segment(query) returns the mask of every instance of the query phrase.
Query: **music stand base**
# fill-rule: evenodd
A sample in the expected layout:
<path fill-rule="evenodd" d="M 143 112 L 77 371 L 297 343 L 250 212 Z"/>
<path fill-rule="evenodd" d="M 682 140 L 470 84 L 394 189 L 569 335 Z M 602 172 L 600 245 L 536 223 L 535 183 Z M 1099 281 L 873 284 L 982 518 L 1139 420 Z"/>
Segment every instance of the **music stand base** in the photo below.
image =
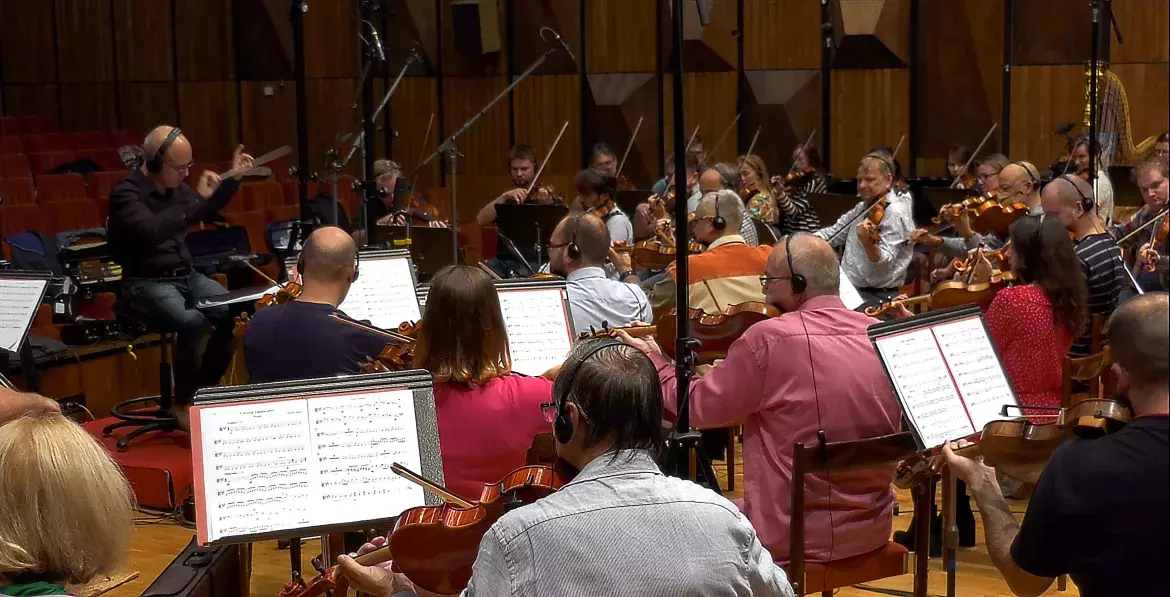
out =
<path fill-rule="evenodd" d="M 701 433 L 695 429 L 684 433 L 673 434 L 666 440 L 666 464 L 667 474 L 689 479 L 689 459 L 691 451 L 695 452 L 696 472 L 695 481 L 716 492 L 722 492 L 715 475 L 712 461 L 703 444 Z M 735 449 L 733 444 L 729 449 Z"/>

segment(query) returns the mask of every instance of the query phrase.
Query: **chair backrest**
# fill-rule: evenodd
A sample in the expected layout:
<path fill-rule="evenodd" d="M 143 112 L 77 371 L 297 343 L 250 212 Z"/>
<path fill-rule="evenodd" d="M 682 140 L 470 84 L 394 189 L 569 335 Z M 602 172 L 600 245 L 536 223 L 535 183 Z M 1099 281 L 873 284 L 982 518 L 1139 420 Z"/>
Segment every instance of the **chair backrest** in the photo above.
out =
<path fill-rule="evenodd" d="M 19 136 L 21 133 L 20 123 L 18 118 L 13 116 L 0 116 L 0 136 Z"/>
<path fill-rule="evenodd" d="M 102 223 L 97 205 L 92 199 L 84 198 L 73 200 L 51 202 L 42 206 L 46 216 L 48 232 L 54 234 L 62 232 L 92 228 L 102 226 Z"/>
<path fill-rule="evenodd" d="M 916 454 L 918 447 L 912 435 L 906 432 L 869 439 L 829 443 L 809 447 L 799 442 L 794 443 L 792 478 L 789 560 L 789 577 L 797 595 L 803 594 L 805 563 L 804 551 L 805 543 L 805 478 L 807 474 L 852 472 L 894 465 Z"/>
<path fill-rule="evenodd" d="M 125 167 L 117 150 L 109 148 L 92 148 L 77 150 L 76 154 L 77 159 L 88 158 L 98 165 L 105 171 L 113 171 L 125 169 Z"/>
<path fill-rule="evenodd" d="M 70 150 L 77 152 L 89 149 L 109 149 L 111 145 L 110 133 L 95 131 L 81 132 L 70 133 L 66 136 Z"/>
<path fill-rule="evenodd" d="M 242 184 L 242 202 L 233 201 L 232 203 L 238 203 L 237 208 L 231 211 L 258 211 L 262 212 L 269 206 L 279 206 L 283 204 L 283 189 L 280 183 L 273 181 L 262 181 Z"/>
<path fill-rule="evenodd" d="M 55 118 L 44 116 L 18 116 L 20 130 L 21 134 L 25 135 L 47 133 L 59 133 L 60 129 L 59 124 Z"/>
<path fill-rule="evenodd" d="M 116 171 L 109 171 L 97 172 L 90 174 L 87 184 L 88 194 L 92 199 L 99 200 L 107 200 L 113 185 L 130 174 L 130 170 L 118 170 Z"/>
<path fill-rule="evenodd" d="M 0 179 L 0 205 L 10 205 L 31 204 L 36 202 L 36 192 L 31 179 L 27 177 Z"/>
<path fill-rule="evenodd" d="M 23 142 L 26 152 L 31 153 L 61 151 L 69 151 L 71 147 L 66 137 L 59 133 L 42 133 L 40 134 L 25 134 L 23 137 Z"/>
<path fill-rule="evenodd" d="M 1105 333 L 1108 320 L 1108 316 L 1100 314 L 1095 314 L 1091 316 L 1090 326 L 1091 336 L 1091 350 L 1094 354 L 1100 352 L 1105 343 Z"/>
<path fill-rule="evenodd" d="M 23 153 L 23 144 L 21 138 L 13 134 L 6 135 L 0 134 L 0 155 L 4 155 L 19 154 Z"/>
<path fill-rule="evenodd" d="M 46 232 L 45 219 L 40 206 L 33 204 L 22 204 L 20 205 L 0 205 L 0 245 L 2 245 L 3 254 L 6 259 L 11 259 L 10 247 L 3 241 L 13 235 L 31 230 Z"/>
<path fill-rule="evenodd" d="M 9 155 L 0 155 L 0 178 L 31 177 L 31 170 L 28 158 L 22 154 L 11 154 Z"/>
<path fill-rule="evenodd" d="M 83 199 L 87 198 L 85 179 L 82 175 L 74 173 L 67 174 L 41 175 L 36 180 L 39 202 L 43 204 L 51 202 Z"/>
<path fill-rule="evenodd" d="M 31 154 L 31 166 L 34 177 L 39 177 L 49 172 L 58 166 L 75 161 L 75 155 L 69 151 L 50 151 Z"/>
<path fill-rule="evenodd" d="M 1065 357 L 1062 362 L 1062 374 L 1061 405 L 1066 408 L 1078 401 L 1073 398 L 1074 385 L 1078 382 L 1089 382 L 1089 398 L 1108 396 L 1113 392 L 1115 381 L 1111 372 L 1112 358 L 1109 346 L 1105 346 L 1101 351 L 1082 358 Z"/>

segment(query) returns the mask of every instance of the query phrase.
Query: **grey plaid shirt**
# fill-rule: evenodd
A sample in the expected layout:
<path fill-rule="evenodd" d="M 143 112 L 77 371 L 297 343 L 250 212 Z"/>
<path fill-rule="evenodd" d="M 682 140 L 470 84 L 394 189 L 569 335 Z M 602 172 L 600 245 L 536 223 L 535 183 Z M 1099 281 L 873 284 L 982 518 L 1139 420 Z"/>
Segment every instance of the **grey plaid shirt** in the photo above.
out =
<path fill-rule="evenodd" d="M 571 482 L 556 493 L 505 515 L 484 535 L 466 596 L 625 596 L 636 597 L 794 596 L 784 571 L 774 563 L 769 552 L 763 548 L 751 524 L 728 499 L 690 482 L 663 475 L 647 452 L 631 451 L 605 454 L 594 460 Z"/>

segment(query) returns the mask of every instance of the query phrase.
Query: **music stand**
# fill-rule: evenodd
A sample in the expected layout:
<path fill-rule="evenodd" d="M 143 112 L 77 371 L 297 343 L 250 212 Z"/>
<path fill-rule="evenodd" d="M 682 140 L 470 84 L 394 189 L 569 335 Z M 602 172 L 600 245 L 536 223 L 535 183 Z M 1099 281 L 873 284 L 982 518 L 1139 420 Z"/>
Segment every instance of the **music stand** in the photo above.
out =
<path fill-rule="evenodd" d="M 7 352 L 19 353 L 22 375 L 29 390 L 39 393 L 41 391 L 31 346 L 28 342 L 28 335 L 51 278 L 51 271 L 0 270 L 0 350 L 0 354 L 6 355 L 3 360 L 7 361 Z"/>
<path fill-rule="evenodd" d="M 940 209 L 946 205 L 958 203 L 973 195 L 974 191 L 966 189 L 954 189 L 946 187 L 923 187 L 922 192 L 922 196 L 927 200 L 933 209 L 934 215 L 937 215 Z"/>
<path fill-rule="evenodd" d="M 543 254 L 557 225 L 569 212 L 568 207 L 560 205 L 520 204 L 498 204 L 496 208 L 497 217 L 496 224 L 501 234 L 512 241 L 526 259 L 531 255 L 536 255 L 536 262 L 543 262 L 545 258 Z M 539 268 L 540 263 L 532 263 L 533 268 Z M 529 247 L 533 249 L 532 253 L 527 253 Z"/>
<path fill-rule="evenodd" d="M 809 193 L 807 199 L 817 214 L 822 226 L 831 226 L 843 215 L 848 212 L 861 202 L 861 198 L 855 195 L 820 193 Z"/>
<path fill-rule="evenodd" d="M 419 274 L 431 277 L 444 267 L 457 263 L 457 256 L 450 242 L 450 230 L 443 228 L 435 228 L 420 226 L 408 226 L 375 225 L 370 244 L 391 249 L 408 251 Z"/>
<path fill-rule="evenodd" d="M 619 209 L 628 216 L 632 218 L 639 204 L 644 203 L 654 194 L 649 190 L 622 190 L 617 192 L 615 199 L 615 203 Z"/>

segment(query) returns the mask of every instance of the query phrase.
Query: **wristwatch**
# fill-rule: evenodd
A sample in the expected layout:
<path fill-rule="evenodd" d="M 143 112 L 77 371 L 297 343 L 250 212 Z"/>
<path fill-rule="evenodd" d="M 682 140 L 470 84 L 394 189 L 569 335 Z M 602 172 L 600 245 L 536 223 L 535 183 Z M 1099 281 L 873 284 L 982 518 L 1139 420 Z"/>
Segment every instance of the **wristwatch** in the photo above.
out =
<path fill-rule="evenodd" d="M 626 270 L 628 271 L 620 272 L 619 275 L 619 280 L 623 281 L 628 278 L 635 275 L 633 270 Z"/>

